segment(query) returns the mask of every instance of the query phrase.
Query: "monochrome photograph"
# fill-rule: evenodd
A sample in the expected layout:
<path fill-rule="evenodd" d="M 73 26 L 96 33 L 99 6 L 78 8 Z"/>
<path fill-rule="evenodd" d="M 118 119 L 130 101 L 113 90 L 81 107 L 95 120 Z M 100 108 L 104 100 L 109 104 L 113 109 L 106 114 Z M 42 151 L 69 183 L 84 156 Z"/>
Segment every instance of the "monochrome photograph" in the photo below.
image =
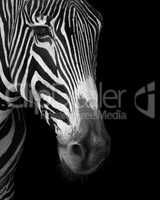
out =
<path fill-rule="evenodd" d="M 129 199 L 135 195 L 137 191 L 143 192 L 141 185 L 147 184 L 148 179 L 153 177 L 147 172 L 153 158 L 151 151 L 152 141 L 156 136 L 155 129 L 160 118 L 159 109 L 157 103 L 159 99 L 158 94 L 159 87 L 156 69 L 156 51 L 153 46 L 156 42 L 156 34 L 151 5 L 137 3 L 89 0 L 0 0 L 0 7 L 0 200 L 7 200 L 40 199 L 47 200 L 61 198 L 80 198 L 84 199 L 91 198 L 101 199 L 126 197 Z"/>

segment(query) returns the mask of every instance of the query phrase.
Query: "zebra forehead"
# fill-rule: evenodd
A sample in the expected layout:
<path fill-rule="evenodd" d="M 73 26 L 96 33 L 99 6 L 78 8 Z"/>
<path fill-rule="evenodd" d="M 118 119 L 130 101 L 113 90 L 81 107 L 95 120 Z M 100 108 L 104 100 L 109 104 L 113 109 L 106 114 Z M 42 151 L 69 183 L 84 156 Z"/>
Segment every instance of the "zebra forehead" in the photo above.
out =
<path fill-rule="evenodd" d="M 88 0 L 26 0 L 25 3 L 26 6 L 25 7 L 28 15 L 32 20 L 32 17 L 42 17 L 47 16 L 51 19 L 52 19 L 58 15 L 59 15 L 64 12 L 64 9 L 75 9 L 75 11 L 80 13 L 84 15 L 86 20 L 90 20 L 95 23 L 95 25 L 101 26 L 103 19 L 100 13 L 91 6 L 87 1 Z"/>

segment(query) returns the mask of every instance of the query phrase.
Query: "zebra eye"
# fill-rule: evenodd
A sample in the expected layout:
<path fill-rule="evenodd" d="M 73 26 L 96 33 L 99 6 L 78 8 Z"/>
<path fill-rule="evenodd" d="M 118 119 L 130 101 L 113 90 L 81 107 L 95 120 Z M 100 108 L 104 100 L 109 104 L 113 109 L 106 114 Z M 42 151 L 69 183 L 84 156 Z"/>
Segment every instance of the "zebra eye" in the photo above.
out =
<path fill-rule="evenodd" d="M 48 26 L 38 26 L 34 27 L 34 29 L 36 36 L 41 38 L 44 37 L 48 36 L 52 36 L 50 29 Z"/>

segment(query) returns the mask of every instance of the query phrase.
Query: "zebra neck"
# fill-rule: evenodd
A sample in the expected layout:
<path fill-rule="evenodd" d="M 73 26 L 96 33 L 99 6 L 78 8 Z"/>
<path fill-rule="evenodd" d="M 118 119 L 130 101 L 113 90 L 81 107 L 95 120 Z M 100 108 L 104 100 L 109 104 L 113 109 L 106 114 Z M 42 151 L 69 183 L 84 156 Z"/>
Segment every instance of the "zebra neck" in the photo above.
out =
<path fill-rule="evenodd" d="M 14 86 L 11 75 L 11 70 L 12 66 L 10 58 L 12 41 L 14 33 L 16 26 L 16 22 L 19 11 L 21 10 L 25 1 L 23 0 L 1 0 L 0 7 L 0 46 L 2 49 L 1 48 L 0 59 L 0 73 L 1 71 L 0 78 L 5 77 L 5 81 L 4 79 L 3 81 L 9 90 L 16 92 L 16 91 L 14 88 Z"/>

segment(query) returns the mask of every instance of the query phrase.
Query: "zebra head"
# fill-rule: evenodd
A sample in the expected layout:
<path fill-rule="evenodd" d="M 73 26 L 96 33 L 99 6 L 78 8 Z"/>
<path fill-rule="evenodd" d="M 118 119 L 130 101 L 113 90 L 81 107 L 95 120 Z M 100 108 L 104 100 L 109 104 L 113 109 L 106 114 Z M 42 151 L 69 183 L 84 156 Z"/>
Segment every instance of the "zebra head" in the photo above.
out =
<path fill-rule="evenodd" d="M 28 0 L 17 21 L 17 27 L 19 26 L 22 35 L 14 37 L 20 42 L 19 49 L 22 46 L 23 51 L 19 63 L 22 63 L 17 71 L 15 66 L 12 71 L 12 76 L 17 87 L 22 97 L 28 100 L 26 93 L 27 84 L 30 84 L 32 94 L 37 106 L 47 122 L 49 126 L 53 127 L 57 135 L 59 156 L 61 161 L 72 171 L 77 174 L 82 174 L 89 173 L 96 169 L 105 157 L 109 149 L 108 143 L 109 139 L 108 135 L 104 127 L 103 121 L 99 118 L 98 95 L 96 85 L 96 61 L 98 41 L 102 24 L 102 18 L 100 14 L 89 5 L 86 1 L 78 0 Z"/>

